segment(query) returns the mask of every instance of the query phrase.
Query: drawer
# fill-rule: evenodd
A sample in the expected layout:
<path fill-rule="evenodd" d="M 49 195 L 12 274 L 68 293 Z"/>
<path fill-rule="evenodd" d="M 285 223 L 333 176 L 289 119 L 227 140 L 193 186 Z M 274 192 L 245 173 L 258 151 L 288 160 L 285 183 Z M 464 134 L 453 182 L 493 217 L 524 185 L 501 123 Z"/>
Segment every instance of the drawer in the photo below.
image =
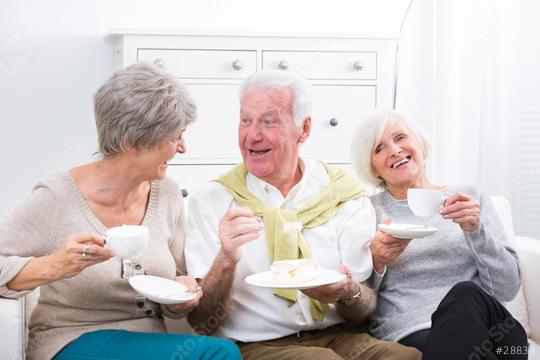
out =
<path fill-rule="evenodd" d="M 235 165 L 228 164 L 224 165 L 219 164 L 217 165 L 213 164 L 209 165 L 173 165 L 168 166 L 167 175 L 177 182 L 182 190 L 187 210 L 187 203 L 193 194 L 195 193 L 210 181 L 216 179 L 221 175 L 232 169 Z"/>
<path fill-rule="evenodd" d="M 178 159 L 188 159 L 192 161 L 204 161 L 211 158 L 217 163 L 241 158 L 238 142 L 239 106 L 238 94 L 239 84 L 187 84 L 186 86 L 197 106 L 197 120 L 186 128 L 185 137 L 187 150 L 185 154 L 178 155 Z"/>
<path fill-rule="evenodd" d="M 256 71 L 257 65 L 257 55 L 256 51 L 242 50 L 198 50 L 176 49 L 149 49 L 139 48 L 137 54 L 137 58 L 139 62 L 151 62 L 163 64 L 165 69 L 180 78 L 199 79 L 242 79 Z"/>
<path fill-rule="evenodd" d="M 262 60 L 264 69 L 277 69 L 286 70 L 288 69 L 296 71 L 308 79 L 315 80 L 357 79 L 362 80 L 376 80 L 377 76 L 377 52 L 339 52 L 317 51 L 263 51 Z"/>
<path fill-rule="evenodd" d="M 312 127 L 310 135 L 301 148 L 301 154 L 306 158 L 323 160 L 332 163 L 350 163 L 350 146 L 356 128 L 366 115 L 376 108 L 376 87 L 371 85 L 314 85 L 313 90 L 313 101 L 315 110 L 312 117 Z"/>

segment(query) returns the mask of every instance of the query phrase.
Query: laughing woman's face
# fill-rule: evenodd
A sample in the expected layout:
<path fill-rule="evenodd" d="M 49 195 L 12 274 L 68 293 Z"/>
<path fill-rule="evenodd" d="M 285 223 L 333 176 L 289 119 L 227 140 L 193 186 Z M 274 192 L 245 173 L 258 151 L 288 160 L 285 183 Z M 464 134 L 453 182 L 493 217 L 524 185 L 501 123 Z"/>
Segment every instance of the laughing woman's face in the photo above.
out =
<path fill-rule="evenodd" d="M 374 174 L 383 178 L 389 188 L 394 187 L 411 187 L 420 178 L 424 177 L 424 160 L 422 148 L 419 141 L 413 133 L 403 124 L 399 120 L 397 122 L 387 127 L 380 142 L 376 144 L 371 156 L 371 164 Z"/>

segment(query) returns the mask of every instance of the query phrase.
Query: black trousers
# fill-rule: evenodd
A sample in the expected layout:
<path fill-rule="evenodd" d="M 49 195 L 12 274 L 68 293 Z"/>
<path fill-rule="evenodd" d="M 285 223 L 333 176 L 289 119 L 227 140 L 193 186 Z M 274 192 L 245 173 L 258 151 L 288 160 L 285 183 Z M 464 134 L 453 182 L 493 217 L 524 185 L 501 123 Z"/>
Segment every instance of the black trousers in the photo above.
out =
<path fill-rule="evenodd" d="M 472 282 L 460 282 L 453 287 L 443 299 L 436 310 L 432 315 L 432 328 L 416 332 L 400 340 L 401 344 L 418 348 L 423 354 L 423 360 L 477 360 L 481 359 L 490 360 L 502 359 L 509 360 L 520 360 L 528 358 L 528 343 L 524 329 L 499 302 Z"/>

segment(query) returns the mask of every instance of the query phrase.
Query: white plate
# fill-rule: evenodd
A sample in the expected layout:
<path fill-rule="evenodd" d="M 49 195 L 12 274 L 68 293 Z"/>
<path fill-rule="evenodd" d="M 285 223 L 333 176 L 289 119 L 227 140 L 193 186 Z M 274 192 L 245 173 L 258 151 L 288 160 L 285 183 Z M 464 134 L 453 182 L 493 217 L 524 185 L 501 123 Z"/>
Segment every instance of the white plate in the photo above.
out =
<path fill-rule="evenodd" d="M 318 279 L 298 284 L 281 284 L 272 282 L 272 271 L 269 271 L 257 273 L 247 276 L 244 280 L 248 284 L 259 287 L 286 289 L 307 289 L 323 285 L 334 283 L 345 279 L 345 275 L 335 270 L 325 269 L 316 269 L 318 275 Z"/>
<path fill-rule="evenodd" d="M 176 281 L 160 277 L 148 275 L 135 275 L 128 280 L 133 289 L 150 300 L 162 304 L 177 304 L 186 302 L 192 300 L 197 296 L 196 293 L 188 292 L 186 286 Z"/>
<path fill-rule="evenodd" d="M 438 230 L 437 228 L 429 226 L 409 224 L 403 224 L 393 223 L 391 224 L 379 224 L 378 228 L 384 232 L 389 234 L 397 238 L 406 239 L 416 239 L 431 235 L 437 232 Z"/>

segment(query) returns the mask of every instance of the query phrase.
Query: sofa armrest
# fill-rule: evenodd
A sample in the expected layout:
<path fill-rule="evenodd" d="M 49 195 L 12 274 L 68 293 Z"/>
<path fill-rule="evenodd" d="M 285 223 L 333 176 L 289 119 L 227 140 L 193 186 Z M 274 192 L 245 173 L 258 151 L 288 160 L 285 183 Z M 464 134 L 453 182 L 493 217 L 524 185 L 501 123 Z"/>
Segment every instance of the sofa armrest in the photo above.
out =
<path fill-rule="evenodd" d="M 522 280 L 523 288 L 527 310 L 529 324 L 531 331 L 531 337 L 536 343 L 540 343 L 540 288 L 537 284 L 536 277 L 540 269 L 540 240 L 527 237 L 516 236 L 516 249 L 520 262 L 520 268 L 522 272 Z"/>
<path fill-rule="evenodd" d="M 18 360 L 22 360 L 25 358 L 24 349 L 24 340 L 26 328 L 25 319 L 25 298 L 13 299 L 0 297 L 0 335 L 0 359 Z"/>

